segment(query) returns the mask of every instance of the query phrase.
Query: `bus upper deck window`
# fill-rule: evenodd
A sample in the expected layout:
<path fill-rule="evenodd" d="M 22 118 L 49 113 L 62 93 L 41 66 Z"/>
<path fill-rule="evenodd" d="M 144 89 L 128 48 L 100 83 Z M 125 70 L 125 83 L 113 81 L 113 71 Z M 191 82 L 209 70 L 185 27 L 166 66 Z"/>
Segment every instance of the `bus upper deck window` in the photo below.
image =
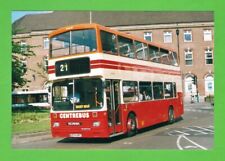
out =
<path fill-rule="evenodd" d="M 135 41 L 135 50 L 137 57 L 137 59 L 143 60 L 147 60 L 147 55 L 148 49 L 147 44 L 141 42 Z"/>
<path fill-rule="evenodd" d="M 131 58 L 135 58 L 134 48 L 133 41 L 132 39 L 127 38 L 120 36 L 118 36 L 118 40 L 119 52 L 121 56 L 129 57 Z"/>
<path fill-rule="evenodd" d="M 118 53 L 116 45 L 116 39 L 117 39 L 116 35 L 105 31 L 101 31 L 100 33 L 101 39 L 102 49 L 104 53 L 112 54 L 116 54 Z"/>

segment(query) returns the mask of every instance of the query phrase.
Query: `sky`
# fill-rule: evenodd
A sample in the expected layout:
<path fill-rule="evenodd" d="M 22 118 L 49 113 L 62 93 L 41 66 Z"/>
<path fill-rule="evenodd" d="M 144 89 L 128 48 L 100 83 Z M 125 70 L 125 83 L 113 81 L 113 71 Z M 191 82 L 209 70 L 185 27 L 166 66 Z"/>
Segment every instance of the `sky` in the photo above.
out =
<path fill-rule="evenodd" d="M 13 11 L 12 14 L 12 22 L 11 20 L 12 23 L 18 19 L 28 14 L 39 14 L 53 12 L 51 11 Z"/>

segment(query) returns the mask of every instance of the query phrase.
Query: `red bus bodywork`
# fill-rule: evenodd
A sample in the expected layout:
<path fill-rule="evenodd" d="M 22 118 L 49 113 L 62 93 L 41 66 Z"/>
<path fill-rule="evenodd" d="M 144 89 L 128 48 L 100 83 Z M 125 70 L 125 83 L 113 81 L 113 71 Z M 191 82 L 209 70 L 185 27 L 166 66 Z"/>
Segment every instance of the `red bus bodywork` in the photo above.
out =
<path fill-rule="evenodd" d="M 179 90 L 176 93 L 176 97 L 171 98 L 143 101 L 120 103 L 118 105 L 119 123 L 115 123 L 115 119 L 112 125 L 109 124 L 108 111 L 105 103 L 103 109 L 95 110 L 61 111 L 57 111 L 51 110 L 51 129 L 53 137 L 71 137 L 94 138 L 107 138 L 127 133 L 129 129 L 128 124 L 128 118 L 130 114 L 134 115 L 136 120 L 136 126 L 137 130 L 160 123 L 169 121 L 169 111 L 172 107 L 174 114 L 174 119 L 181 117 L 184 112 L 183 107 L 183 102 L 181 82 L 181 75 L 179 67 L 172 67 L 168 65 L 162 65 L 155 63 L 148 65 L 146 61 L 141 60 L 137 60 L 121 57 L 117 55 L 104 54 L 102 50 L 101 41 L 97 35 L 97 51 L 88 53 L 64 56 L 60 56 L 59 58 L 50 58 L 48 68 L 49 80 L 53 82 L 60 80 L 65 80 L 73 78 L 92 77 L 99 77 L 103 79 L 118 80 L 122 81 L 129 79 L 129 73 L 134 81 L 136 79 L 139 81 L 143 80 L 140 78 L 146 79 L 147 75 L 156 75 L 157 79 L 161 79 L 161 78 L 170 80 L 169 75 L 174 81 L 178 81 Z M 56 74 L 55 63 L 58 61 L 73 59 L 84 57 L 90 57 L 90 73 L 86 74 L 57 77 Z M 115 34 L 119 34 L 123 36 L 147 43 L 147 41 L 132 37 L 132 36 L 121 33 L 96 24 L 77 25 L 59 29 L 50 34 L 50 38 L 56 35 L 72 30 L 76 30 L 84 28 L 96 28 L 96 34 L 99 35 L 100 30 L 108 31 Z"/>
<path fill-rule="evenodd" d="M 114 134 L 113 129 L 109 128 L 108 124 L 107 111 L 93 111 L 81 112 L 64 112 L 51 113 L 51 129 L 53 137 L 72 137 L 95 138 L 108 138 Z M 170 106 L 177 107 L 174 110 L 175 119 L 179 118 L 184 112 L 183 107 L 183 103 L 182 93 L 178 93 L 178 98 L 158 101 L 145 102 L 141 102 L 126 104 L 121 104 L 119 107 L 120 113 L 120 117 L 122 124 L 116 126 L 115 131 L 120 134 L 125 134 L 127 131 L 127 125 L 126 125 L 129 112 L 135 113 L 137 121 L 137 129 L 141 129 L 147 127 L 160 123 L 168 121 L 168 112 Z M 89 118 L 60 118 L 60 115 L 67 114 L 71 113 L 75 114 L 78 113 L 88 113 Z M 100 121 L 102 124 L 98 127 L 93 127 L 93 122 Z M 54 122 L 60 122 L 60 127 L 53 127 Z"/>

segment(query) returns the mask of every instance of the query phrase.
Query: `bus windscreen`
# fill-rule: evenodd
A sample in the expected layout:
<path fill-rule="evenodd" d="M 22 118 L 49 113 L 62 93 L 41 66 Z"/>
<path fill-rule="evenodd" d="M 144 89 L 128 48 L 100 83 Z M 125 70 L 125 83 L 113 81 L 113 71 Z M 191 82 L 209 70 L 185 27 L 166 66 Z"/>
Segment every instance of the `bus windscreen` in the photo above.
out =
<path fill-rule="evenodd" d="M 67 80 L 59 82 L 54 83 L 53 86 L 53 110 L 58 111 L 78 110 L 89 109 L 100 109 L 103 105 L 103 84 L 101 79 L 81 79 L 77 80 L 71 79 L 73 80 Z"/>

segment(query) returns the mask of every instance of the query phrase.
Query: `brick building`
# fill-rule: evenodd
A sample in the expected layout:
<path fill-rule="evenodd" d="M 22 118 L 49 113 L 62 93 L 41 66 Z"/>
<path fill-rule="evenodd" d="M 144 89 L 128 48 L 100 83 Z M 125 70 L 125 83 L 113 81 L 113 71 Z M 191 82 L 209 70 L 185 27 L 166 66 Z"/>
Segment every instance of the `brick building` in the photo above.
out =
<path fill-rule="evenodd" d="M 26 15 L 13 23 L 13 30 L 17 32 L 13 37 L 14 41 L 18 41 L 22 44 L 27 44 L 37 46 L 34 50 L 37 56 L 22 60 L 26 62 L 29 69 L 25 77 L 32 81 L 28 83 L 22 88 L 17 90 L 19 91 L 24 90 L 33 91 L 47 88 L 48 83 L 46 74 L 43 69 L 47 66 L 47 58 L 49 41 L 47 37 L 51 31 L 60 27 L 76 24 L 94 22 L 129 34 L 133 34 L 137 36 L 148 40 L 163 46 L 169 47 L 177 51 L 179 56 L 179 60 L 182 72 L 184 93 L 186 102 L 190 100 L 190 95 L 199 93 L 201 102 L 206 96 L 214 94 L 214 63 L 213 59 L 214 55 L 214 27 L 213 12 L 129 12 L 122 11 L 118 12 L 111 12 L 95 11 L 91 12 L 85 11 L 58 11 L 56 12 L 34 15 Z"/>

